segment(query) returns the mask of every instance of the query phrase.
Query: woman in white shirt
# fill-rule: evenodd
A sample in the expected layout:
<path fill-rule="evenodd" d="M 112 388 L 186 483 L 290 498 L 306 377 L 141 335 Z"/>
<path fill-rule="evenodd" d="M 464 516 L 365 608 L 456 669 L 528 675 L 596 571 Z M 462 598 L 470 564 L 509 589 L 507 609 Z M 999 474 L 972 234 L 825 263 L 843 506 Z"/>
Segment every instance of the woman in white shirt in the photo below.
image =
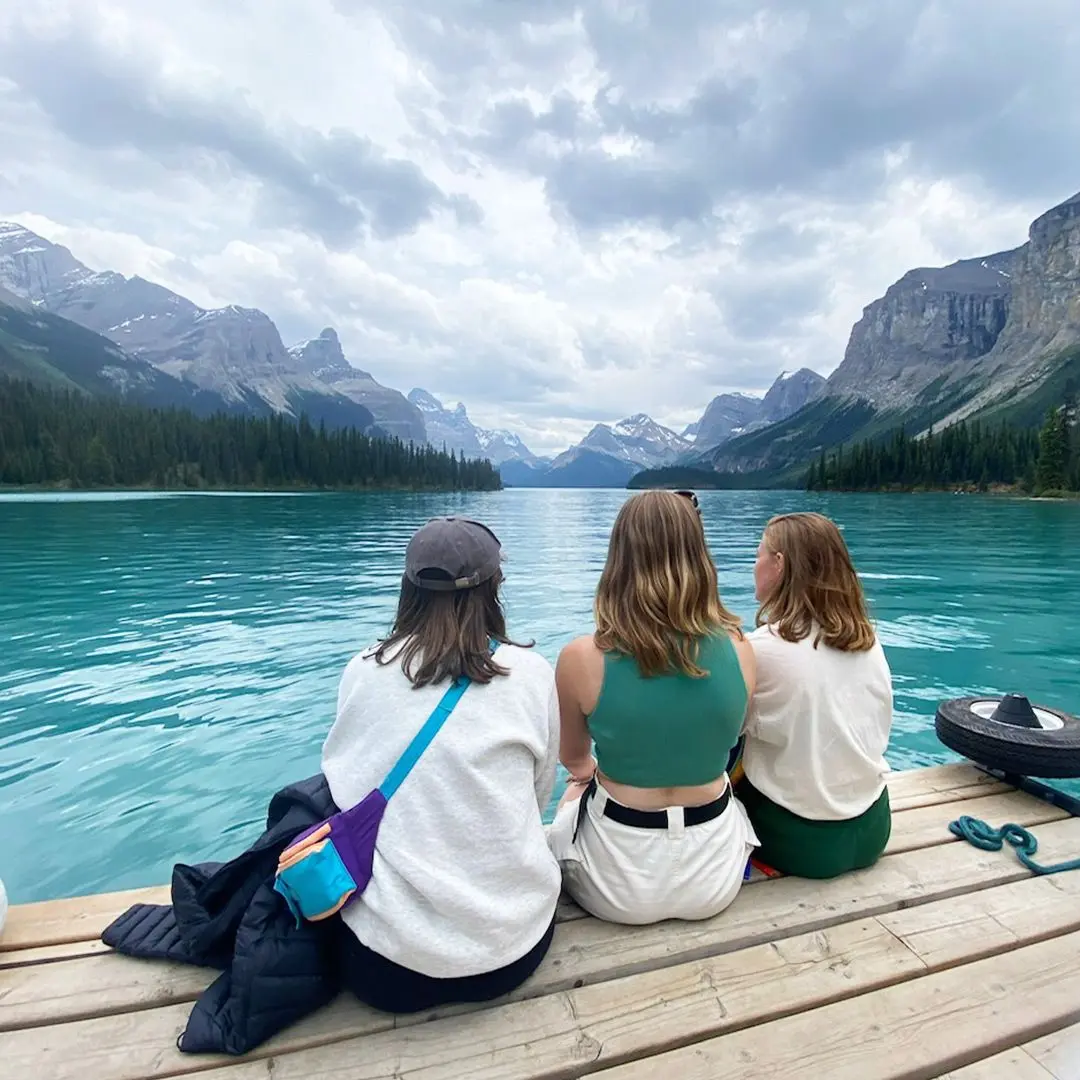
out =
<path fill-rule="evenodd" d="M 445 1003 L 490 1000 L 515 988 L 536 969 L 550 945 L 561 884 L 560 868 L 548 847 L 541 816 L 553 791 L 559 742 L 559 713 L 552 665 L 536 653 L 509 640 L 498 590 L 502 580 L 499 541 L 485 525 L 459 518 L 432 519 L 414 535 L 407 549 L 396 620 L 388 638 L 350 661 L 340 682 L 336 720 L 323 747 L 322 768 L 337 806 L 350 809 L 380 785 L 439 702 L 451 682 L 464 675 L 471 683 L 386 808 L 378 833 L 371 878 L 362 894 L 341 912 L 346 928 L 340 960 L 346 985 L 364 1002 L 390 1013 L 414 1012 Z"/>
<path fill-rule="evenodd" d="M 757 663 L 757 687 L 748 713 L 742 761 L 746 779 L 737 788 L 760 840 L 758 858 L 783 873 L 824 879 L 875 863 L 888 842 L 891 825 L 884 756 L 893 716 L 890 668 L 867 614 L 862 588 L 840 531 L 830 519 L 812 512 L 777 516 L 767 523 L 758 550 L 754 573 L 758 608 L 757 629 L 749 635 Z"/>

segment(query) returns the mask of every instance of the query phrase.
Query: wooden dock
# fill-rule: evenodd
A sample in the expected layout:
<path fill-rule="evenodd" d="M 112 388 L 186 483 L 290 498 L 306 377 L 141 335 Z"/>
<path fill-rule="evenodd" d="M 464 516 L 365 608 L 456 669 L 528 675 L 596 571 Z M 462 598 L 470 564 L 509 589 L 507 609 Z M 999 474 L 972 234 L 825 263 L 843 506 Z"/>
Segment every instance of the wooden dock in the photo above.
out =
<path fill-rule="evenodd" d="M 1080 1080 L 1080 871 L 1034 878 L 1010 850 L 985 853 L 953 838 L 946 826 L 961 814 L 1033 827 L 1045 863 L 1080 855 L 1080 820 L 962 764 L 895 773 L 890 782 L 895 821 L 888 853 L 874 868 L 825 883 L 782 877 L 748 883 L 730 909 L 712 921 L 629 928 L 602 923 L 565 903 L 549 958 L 517 993 L 494 1004 L 394 1020 L 344 997 L 242 1059 L 180 1054 L 174 1045 L 195 999 L 217 972 L 136 960 L 113 954 L 98 940 L 102 928 L 133 901 L 169 902 L 165 887 L 13 907 L 0 944 L 0 1076 L 7 1080 L 141 1080 L 198 1074 L 199 1080 L 530 1080 L 595 1076 L 610 1080 L 752 1080 L 784 1078 L 815 1080 Z"/>

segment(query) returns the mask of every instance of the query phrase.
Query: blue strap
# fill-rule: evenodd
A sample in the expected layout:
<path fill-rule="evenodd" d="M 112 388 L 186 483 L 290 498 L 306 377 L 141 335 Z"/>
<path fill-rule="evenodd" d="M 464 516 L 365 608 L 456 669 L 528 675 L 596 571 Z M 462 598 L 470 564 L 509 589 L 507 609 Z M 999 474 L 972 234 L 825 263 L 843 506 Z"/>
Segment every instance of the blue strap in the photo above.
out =
<path fill-rule="evenodd" d="M 379 789 L 387 802 L 402 784 L 460 700 L 472 681 L 463 675 L 447 689 L 432 712 L 384 780 Z M 492 641 L 490 647 L 492 654 L 498 646 L 498 642 Z"/>

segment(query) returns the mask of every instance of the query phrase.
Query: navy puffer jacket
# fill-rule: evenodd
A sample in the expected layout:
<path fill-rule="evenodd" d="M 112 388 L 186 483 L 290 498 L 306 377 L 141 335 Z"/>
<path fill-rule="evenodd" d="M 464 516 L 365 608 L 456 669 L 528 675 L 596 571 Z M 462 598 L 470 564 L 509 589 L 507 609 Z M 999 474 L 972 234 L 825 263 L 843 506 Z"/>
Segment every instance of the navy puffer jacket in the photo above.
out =
<path fill-rule="evenodd" d="M 102 940 L 117 951 L 135 957 L 166 960 L 221 969 L 222 974 L 199 998 L 177 1043 L 182 1052 L 244 1054 L 333 999 L 342 987 L 336 960 L 338 935 L 345 931 L 339 918 L 297 926 L 283 899 L 272 888 L 279 855 L 299 833 L 337 812 L 324 777 L 320 774 L 280 790 L 270 804 L 265 832 L 249 849 L 229 862 L 174 866 L 171 905 L 134 905 L 103 932 Z"/>

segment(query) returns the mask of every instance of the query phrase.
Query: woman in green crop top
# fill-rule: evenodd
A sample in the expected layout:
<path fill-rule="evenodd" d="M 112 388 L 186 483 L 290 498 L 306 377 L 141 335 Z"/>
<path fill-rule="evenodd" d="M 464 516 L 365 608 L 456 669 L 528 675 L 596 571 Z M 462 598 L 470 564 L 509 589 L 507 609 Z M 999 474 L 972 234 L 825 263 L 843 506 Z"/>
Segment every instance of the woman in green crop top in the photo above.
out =
<path fill-rule="evenodd" d="M 738 739 L 754 684 L 754 655 L 734 616 L 723 607 L 718 594 L 717 575 L 694 502 L 673 492 L 649 491 L 630 497 L 617 516 L 594 604 L 596 633 L 574 640 L 561 651 L 555 671 L 561 719 L 560 759 L 571 775 L 569 786 L 549 831 L 549 844 L 562 865 L 566 890 L 590 913 L 611 921 L 640 924 L 669 918 L 700 919 L 715 915 L 735 898 L 756 837 L 742 806 L 732 793 L 725 767 Z"/>

